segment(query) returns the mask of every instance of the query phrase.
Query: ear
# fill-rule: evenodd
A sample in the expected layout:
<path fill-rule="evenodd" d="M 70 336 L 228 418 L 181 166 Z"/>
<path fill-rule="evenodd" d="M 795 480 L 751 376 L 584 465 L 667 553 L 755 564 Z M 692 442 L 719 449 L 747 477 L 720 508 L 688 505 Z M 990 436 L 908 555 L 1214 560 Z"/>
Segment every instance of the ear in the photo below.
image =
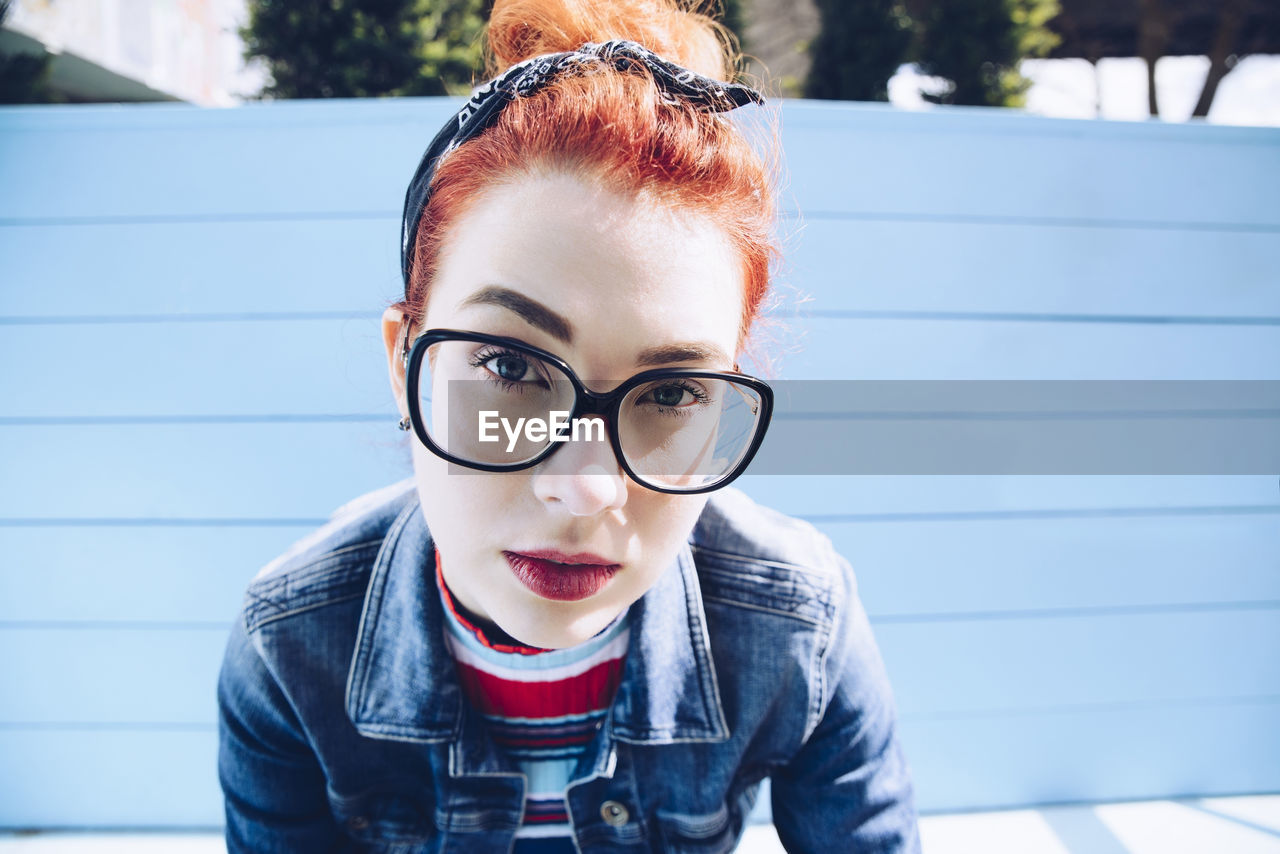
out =
<path fill-rule="evenodd" d="M 408 411 L 405 394 L 404 353 L 403 348 L 407 319 L 401 309 L 389 308 L 384 311 L 382 319 L 382 332 L 388 363 L 389 376 L 398 411 L 402 417 L 408 417 Z"/>

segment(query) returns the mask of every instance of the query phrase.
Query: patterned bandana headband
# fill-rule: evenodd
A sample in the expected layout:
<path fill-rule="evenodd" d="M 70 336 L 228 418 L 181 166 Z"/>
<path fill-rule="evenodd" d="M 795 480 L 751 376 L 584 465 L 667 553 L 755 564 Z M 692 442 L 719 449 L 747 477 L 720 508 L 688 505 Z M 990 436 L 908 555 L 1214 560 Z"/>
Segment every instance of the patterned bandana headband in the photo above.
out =
<path fill-rule="evenodd" d="M 622 40 L 612 40 L 601 44 L 587 43 L 574 51 L 536 56 L 513 66 L 498 77 L 476 89 L 465 106 L 441 129 L 425 152 L 406 193 L 402 224 L 401 264 L 403 278 L 407 289 L 419 221 L 428 201 L 431 181 L 440 161 L 452 151 L 493 125 L 503 108 L 517 98 L 532 95 L 562 77 L 609 66 L 621 72 L 640 71 L 651 75 L 663 96 L 671 103 L 686 102 L 705 112 L 725 112 L 750 103 L 763 104 L 763 97 L 755 90 L 742 85 L 721 82 L 668 62 L 638 43 Z"/>

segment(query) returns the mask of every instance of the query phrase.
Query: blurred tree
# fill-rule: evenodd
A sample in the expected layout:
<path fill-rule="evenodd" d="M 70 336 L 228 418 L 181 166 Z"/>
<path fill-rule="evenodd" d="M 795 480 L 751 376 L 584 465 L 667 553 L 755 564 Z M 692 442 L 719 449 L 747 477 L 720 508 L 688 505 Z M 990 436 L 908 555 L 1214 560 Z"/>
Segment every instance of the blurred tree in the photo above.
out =
<path fill-rule="evenodd" d="M 808 98 L 874 101 L 888 101 L 887 83 L 906 59 L 911 39 L 911 19 L 899 0 L 816 0 L 822 26 L 810 49 L 812 62 L 803 93 Z"/>
<path fill-rule="evenodd" d="M 1022 106 L 1030 82 L 1019 73 L 1018 64 L 1024 58 L 1046 56 L 1057 43 L 1059 37 L 1046 25 L 1059 11 L 1058 0 L 908 0 L 908 7 L 917 23 L 914 57 L 922 72 L 949 80 L 949 88 L 941 94 L 924 96 L 938 103 L 989 106 Z"/>
<path fill-rule="evenodd" d="M 1050 56 L 1083 58 L 1095 63 L 1101 58 L 1142 56 L 1147 63 L 1149 113 L 1154 116 L 1160 114 L 1153 76 L 1157 59 L 1167 55 L 1207 55 L 1211 64 L 1192 115 L 1206 117 L 1222 79 L 1247 55 L 1258 53 L 1280 53 L 1280 4 L 1272 0 L 1221 0 L 1211 3 L 1193 0 L 1059 0 L 1063 9 L 1050 26 L 1062 39 Z"/>
<path fill-rule="evenodd" d="M 0 104 L 46 103 L 59 100 L 47 85 L 51 55 L 47 53 L 0 52 Z M 12 0 L 0 0 L 0 26 L 7 19 Z"/>
<path fill-rule="evenodd" d="M 721 0 L 709 6 L 706 13 L 714 17 L 735 34 L 739 42 L 739 47 L 745 49 L 744 37 L 745 33 L 745 22 L 742 0 Z"/>
<path fill-rule="evenodd" d="M 467 91 L 483 65 L 479 37 L 492 0 L 249 0 L 249 24 L 241 31 L 247 59 L 263 59 L 272 80 L 261 95 L 280 98 L 369 97 L 392 95 L 435 95 Z"/>

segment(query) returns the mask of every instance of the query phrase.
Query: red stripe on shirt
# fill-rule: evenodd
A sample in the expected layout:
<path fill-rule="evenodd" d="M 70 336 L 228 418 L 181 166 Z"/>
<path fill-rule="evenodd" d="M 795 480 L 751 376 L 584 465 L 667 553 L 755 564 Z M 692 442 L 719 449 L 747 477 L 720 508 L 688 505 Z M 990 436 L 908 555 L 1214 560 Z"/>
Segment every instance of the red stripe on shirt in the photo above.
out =
<path fill-rule="evenodd" d="M 529 682 L 503 679 L 464 663 L 455 661 L 460 681 L 465 693 L 482 714 L 511 718 L 548 718 L 588 713 L 601 709 L 615 693 L 621 679 L 624 659 L 619 658 L 603 662 L 576 676 L 550 682 Z"/>

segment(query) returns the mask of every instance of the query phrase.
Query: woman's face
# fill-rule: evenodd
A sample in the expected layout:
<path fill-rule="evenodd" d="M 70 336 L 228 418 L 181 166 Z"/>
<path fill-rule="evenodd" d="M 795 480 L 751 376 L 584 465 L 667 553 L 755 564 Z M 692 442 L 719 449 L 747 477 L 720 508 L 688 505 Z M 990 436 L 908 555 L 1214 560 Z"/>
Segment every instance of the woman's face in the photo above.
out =
<path fill-rule="evenodd" d="M 594 391 L 607 391 L 638 372 L 660 366 L 732 370 L 742 303 L 742 267 L 723 232 L 701 217 L 674 213 L 654 201 L 626 199 L 569 174 L 548 174 L 494 187 L 452 226 L 429 295 L 423 324 L 414 329 L 449 328 L 513 337 L 557 355 Z M 445 581 L 457 601 L 468 611 L 526 645 L 563 648 L 593 637 L 646 591 L 671 564 L 705 504 L 706 495 L 664 495 L 641 486 L 623 475 L 608 442 L 567 442 L 535 467 L 518 472 L 488 473 L 452 467 L 414 439 L 413 460 L 422 509 L 440 555 Z M 406 414 L 397 347 L 400 315 L 392 309 L 384 318 L 384 335 L 401 415 Z M 548 567 L 547 559 L 596 567 Z"/>

